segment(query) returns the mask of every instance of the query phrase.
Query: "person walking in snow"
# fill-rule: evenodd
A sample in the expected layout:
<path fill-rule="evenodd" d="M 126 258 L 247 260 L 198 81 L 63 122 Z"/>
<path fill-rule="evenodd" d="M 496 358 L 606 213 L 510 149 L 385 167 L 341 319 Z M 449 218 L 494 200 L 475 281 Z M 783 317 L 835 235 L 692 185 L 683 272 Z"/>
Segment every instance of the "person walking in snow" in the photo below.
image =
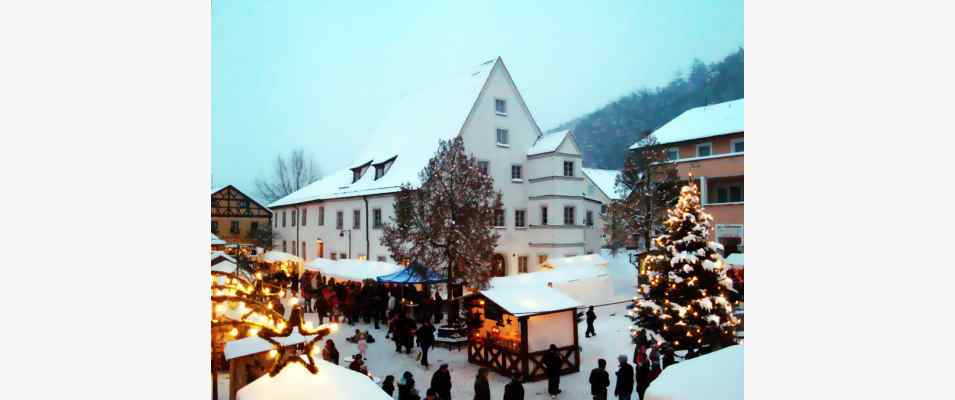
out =
<path fill-rule="evenodd" d="M 428 352 L 434 341 L 434 329 L 431 323 L 430 319 L 424 321 L 424 324 L 418 328 L 416 335 L 418 344 L 421 348 L 422 353 L 421 362 L 421 366 L 429 367 L 428 356 Z"/>
<path fill-rule="evenodd" d="M 505 387 L 503 398 L 503 400 L 524 400 L 524 389 L 521 381 L 519 376 L 515 376 Z"/>
<path fill-rule="evenodd" d="M 633 380 L 634 374 L 633 367 L 629 364 L 625 355 L 618 355 L 619 367 L 616 373 L 616 384 L 614 393 L 618 400 L 630 400 L 633 390 L 634 384 Z"/>
<path fill-rule="evenodd" d="M 552 399 L 557 397 L 558 394 L 562 392 L 559 387 L 560 381 L 560 373 L 563 362 L 559 355 L 555 344 L 550 344 L 548 352 L 544 355 L 542 359 L 547 377 L 548 381 L 548 392 Z"/>
<path fill-rule="evenodd" d="M 487 376 L 488 372 L 488 368 L 479 368 L 478 373 L 475 380 L 474 387 L 474 400 L 490 400 L 490 393 L 489 384 Z"/>
<path fill-rule="evenodd" d="M 609 374 L 606 370 L 606 360 L 602 358 L 598 360 L 598 367 L 592 370 L 589 378 L 589 382 L 591 386 L 591 393 L 594 400 L 607 400 L 607 389 L 609 386 Z"/>
<path fill-rule="evenodd" d="M 448 369 L 448 364 L 442 364 L 437 371 L 433 374 L 431 382 L 431 389 L 434 389 L 439 400 L 451 400 L 451 391 L 452 385 L 450 373 Z"/>
<path fill-rule="evenodd" d="M 398 384 L 398 396 L 397 400 L 409 400 L 418 398 L 417 391 L 415 387 L 415 382 L 412 375 L 409 371 L 405 371 L 402 376 Z"/>
<path fill-rule="evenodd" d="M 647 349 L 645 344 L 643 343 L 642 336 L 639 336 L 635 356 L 635 378 L 637 391 L 639 399 L 643 399 L 644 394 L 650 381 L 651 368 L 649 359 L 646 353 Z"/>
<path fill-rule="evenodd" d="M 586 319 L 587 327 L 585 333 L 585 337 L 590 337 L 596 335 L 593 324 L 597 317 L 594 310 L 594 306 L 590 306 L 586 314 Z"/>

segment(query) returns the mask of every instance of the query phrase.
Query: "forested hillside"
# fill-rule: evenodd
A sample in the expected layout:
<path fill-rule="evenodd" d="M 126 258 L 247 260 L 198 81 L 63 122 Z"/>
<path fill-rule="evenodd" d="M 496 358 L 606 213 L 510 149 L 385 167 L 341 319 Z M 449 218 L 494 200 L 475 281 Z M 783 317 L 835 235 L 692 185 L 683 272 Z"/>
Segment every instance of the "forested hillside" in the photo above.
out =
<path fill-rule="evenodd" d="M 611 169 L 622 169 L 627 148 L 635 142 L 685 111 L 695 107 L 742 98 L 744 93 L 743 49 L 741 48 L 718 62 L 707 65 L 696 59 L 689 67 L 689 72 L 675 79 L 665 86 L 652 89 L 640 89 L 611 103 L 604 107 L 585 116 L 564 123 L 550 131 L 572 128 L 583 153 L 584 166 Z"/>

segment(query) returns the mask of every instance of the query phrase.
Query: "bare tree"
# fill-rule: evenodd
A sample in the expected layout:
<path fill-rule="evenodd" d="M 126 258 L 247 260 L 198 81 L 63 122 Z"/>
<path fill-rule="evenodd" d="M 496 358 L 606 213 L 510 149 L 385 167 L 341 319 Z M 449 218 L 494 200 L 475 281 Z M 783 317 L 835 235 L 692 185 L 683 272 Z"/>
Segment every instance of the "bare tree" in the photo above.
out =
<path fill-rule="evenodd" d="M 667 159 L 666 151 L 649 132 L 645 132 L 641 147 L 628 153 L 624 169 L 617 179 L 616 185 L 619 192 L 629 193 L 626 198 L 613 208 L 613 216 L 622 219 L 625 223 L 624 227 L 613 226 L 617 231 L 605 233 L 611 238 L 618 239 L 624 230 L 636 240 L 643 239 L 645 249 L 650 251 L 652 238 L 665 232 L 664 222 L 667 217 L 667 208 L 674 204 L 680 193 L 680 185 L 676 164 Z"/>
<path fill-rule="evenodd" d="M 312 156 L 300 148 L 291 152 L 287 158 L 279 154 L 275 160 L 275 168 L 271 177 L 266 179 L 258 178 L 255 183 L 260 194 L 269 204 L 319 179 L 321 176 L 319 168 Z"/>

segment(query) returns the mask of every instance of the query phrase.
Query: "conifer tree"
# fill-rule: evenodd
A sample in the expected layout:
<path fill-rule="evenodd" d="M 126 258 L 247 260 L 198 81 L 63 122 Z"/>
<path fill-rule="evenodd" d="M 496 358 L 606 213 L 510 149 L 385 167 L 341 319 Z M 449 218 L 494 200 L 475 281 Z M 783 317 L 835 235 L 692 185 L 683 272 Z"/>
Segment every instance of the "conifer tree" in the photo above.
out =
<path fill-rule="evenodd" d="M 636 341 L 641 334 L 644 342 L 670 345 L 675 350 L 698 348 L 712 350 L 736 343 L 735 334 L 738 321 L 733 315 L 733 305 L 739 297 L 733 289 L 733 282 L 726 274 L 727 265 L 723 260 L 721 244 L 707 241 L 713 218 L 701 208 L 699 191 L 694 183 L 682 187 L 676 206 L 668 210 L 668 217 L 664 224 L 667 231 L 655 239 L 657 249 L 644 258 L 640 266 L 639 292 L 630 316 L 637 322 L 631 333 Z"/>

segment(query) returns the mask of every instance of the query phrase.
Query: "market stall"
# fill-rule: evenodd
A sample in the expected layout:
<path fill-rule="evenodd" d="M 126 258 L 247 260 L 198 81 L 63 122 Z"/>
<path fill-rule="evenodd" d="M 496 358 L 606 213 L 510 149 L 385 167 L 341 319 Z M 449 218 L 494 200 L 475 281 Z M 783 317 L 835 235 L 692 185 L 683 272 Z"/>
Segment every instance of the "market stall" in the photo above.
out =
<path fill-rule="evenodd" d="M 493 288 L 510 288 L 514 290 L 521 290 L 526 287 L 551 287 L 569 296 L 580 303 L 587 305 L 601 304 L 610 302 L 615 298 L 615 294 L 613 282 L 606 269 L 590 264 L 573 267 L 567 267 L 501 277 L 492 278 L 489 285 Z"/>
<path fill-rule="evenodd" d="M 304 265 L 306 270 L 320 272 L 323 276 L 341 281 L 354 281 L 361 282 L 369 279 L 373 280 L 379 277 L 396 273 L 405 268 L 399 265 L 376 261 L 347 259 L 337 260 L 333 260 L 322 258 L 318 258 Z"/>
<path fill-rule="evenodd" d="M 296 276 L 301 275 L 304 271 L 304 260 L 297 256 L 284 252 L 272 250 L 267 252 L 258 258 L 258 261 L 269 265 L 271 274 L 283 269 L 288 276 Z"/>
<path fill-rule="evenodd" d="M 544 270 L 557 269 L 573 267 L 603 267 L 605 270 L 609 264 L 607 260 L 596 254 L 587 254 L 578 256 L 550 258 L 541 264 L 541 269 Z"/>
<path fill-rule="evenodd" d="M 369 377 L 348 369 L 318 359 L 314 361 L 318 369 L 317 373 L 313 374 L 300 364 L 290 364 L 284 368 L 275 376 L 263 375 L 237 392 L 237 400 L 300 400 L 320 398 L 324 400 L 390 400 L 391 398 L 377 385 Z"/>
<path fill-rule="evenodd" d="M 446 277 L 436 273 L 429 268 L 415 261 L 405 268 L 391 274 L 380 276 L 376 278 L 377 282 L 403 285 L 412 284 L 431 284 L 444 283 L 447 281 Z"/>
<path fill-rule="evenodd" d="M 211 235 L 211 249 L 214 250 L 222 250 L 226 244 L 226 242 L 218 237 L 217 235 L 210 233 Z"/>
<path fill-rule="evenodd" d="M 252 336 L 228 342 L 224 345 L 224 358 L 229 363 L 230 389 L 229 400 L 235 400 L 237 391 L 244 386 L 267 373 L 272 357 L 269 352 L 274 349 L 271 343 L 257 336 Z M 297 330 L 287 337 L 280 337 L 275 339 L 283 346 L 293 346 L 301 344 L 315 337 L 315 335 L 302 336 Z"/>
<path fill-rule="evenodd" d="M 743 398 L 743 361 L 744 349 L 742 345 L 735 345 L 723 349 L 669 366 L 651 383 L 645 394 L 647 400 L 734 400 Z"/>
<path fill-rule="evenodd" d="M 563 362 L 562 374 L 578 372 L 580 368 L 580 354 L 575 316 L 576 308 L 581 306 L 577 301 L 557 290 L 543 286 L 529 286 L 516 290 L 512 288 L 495 288 L 481 291 L 470 298 L 467 305 L 473 328 L 468 341 L 468 358 L 469 362 L 489 368 L 503 375 L 522 377 L 526 382 L 545 378 L 543 357 L 551 344 L 555 345 Z"/>

